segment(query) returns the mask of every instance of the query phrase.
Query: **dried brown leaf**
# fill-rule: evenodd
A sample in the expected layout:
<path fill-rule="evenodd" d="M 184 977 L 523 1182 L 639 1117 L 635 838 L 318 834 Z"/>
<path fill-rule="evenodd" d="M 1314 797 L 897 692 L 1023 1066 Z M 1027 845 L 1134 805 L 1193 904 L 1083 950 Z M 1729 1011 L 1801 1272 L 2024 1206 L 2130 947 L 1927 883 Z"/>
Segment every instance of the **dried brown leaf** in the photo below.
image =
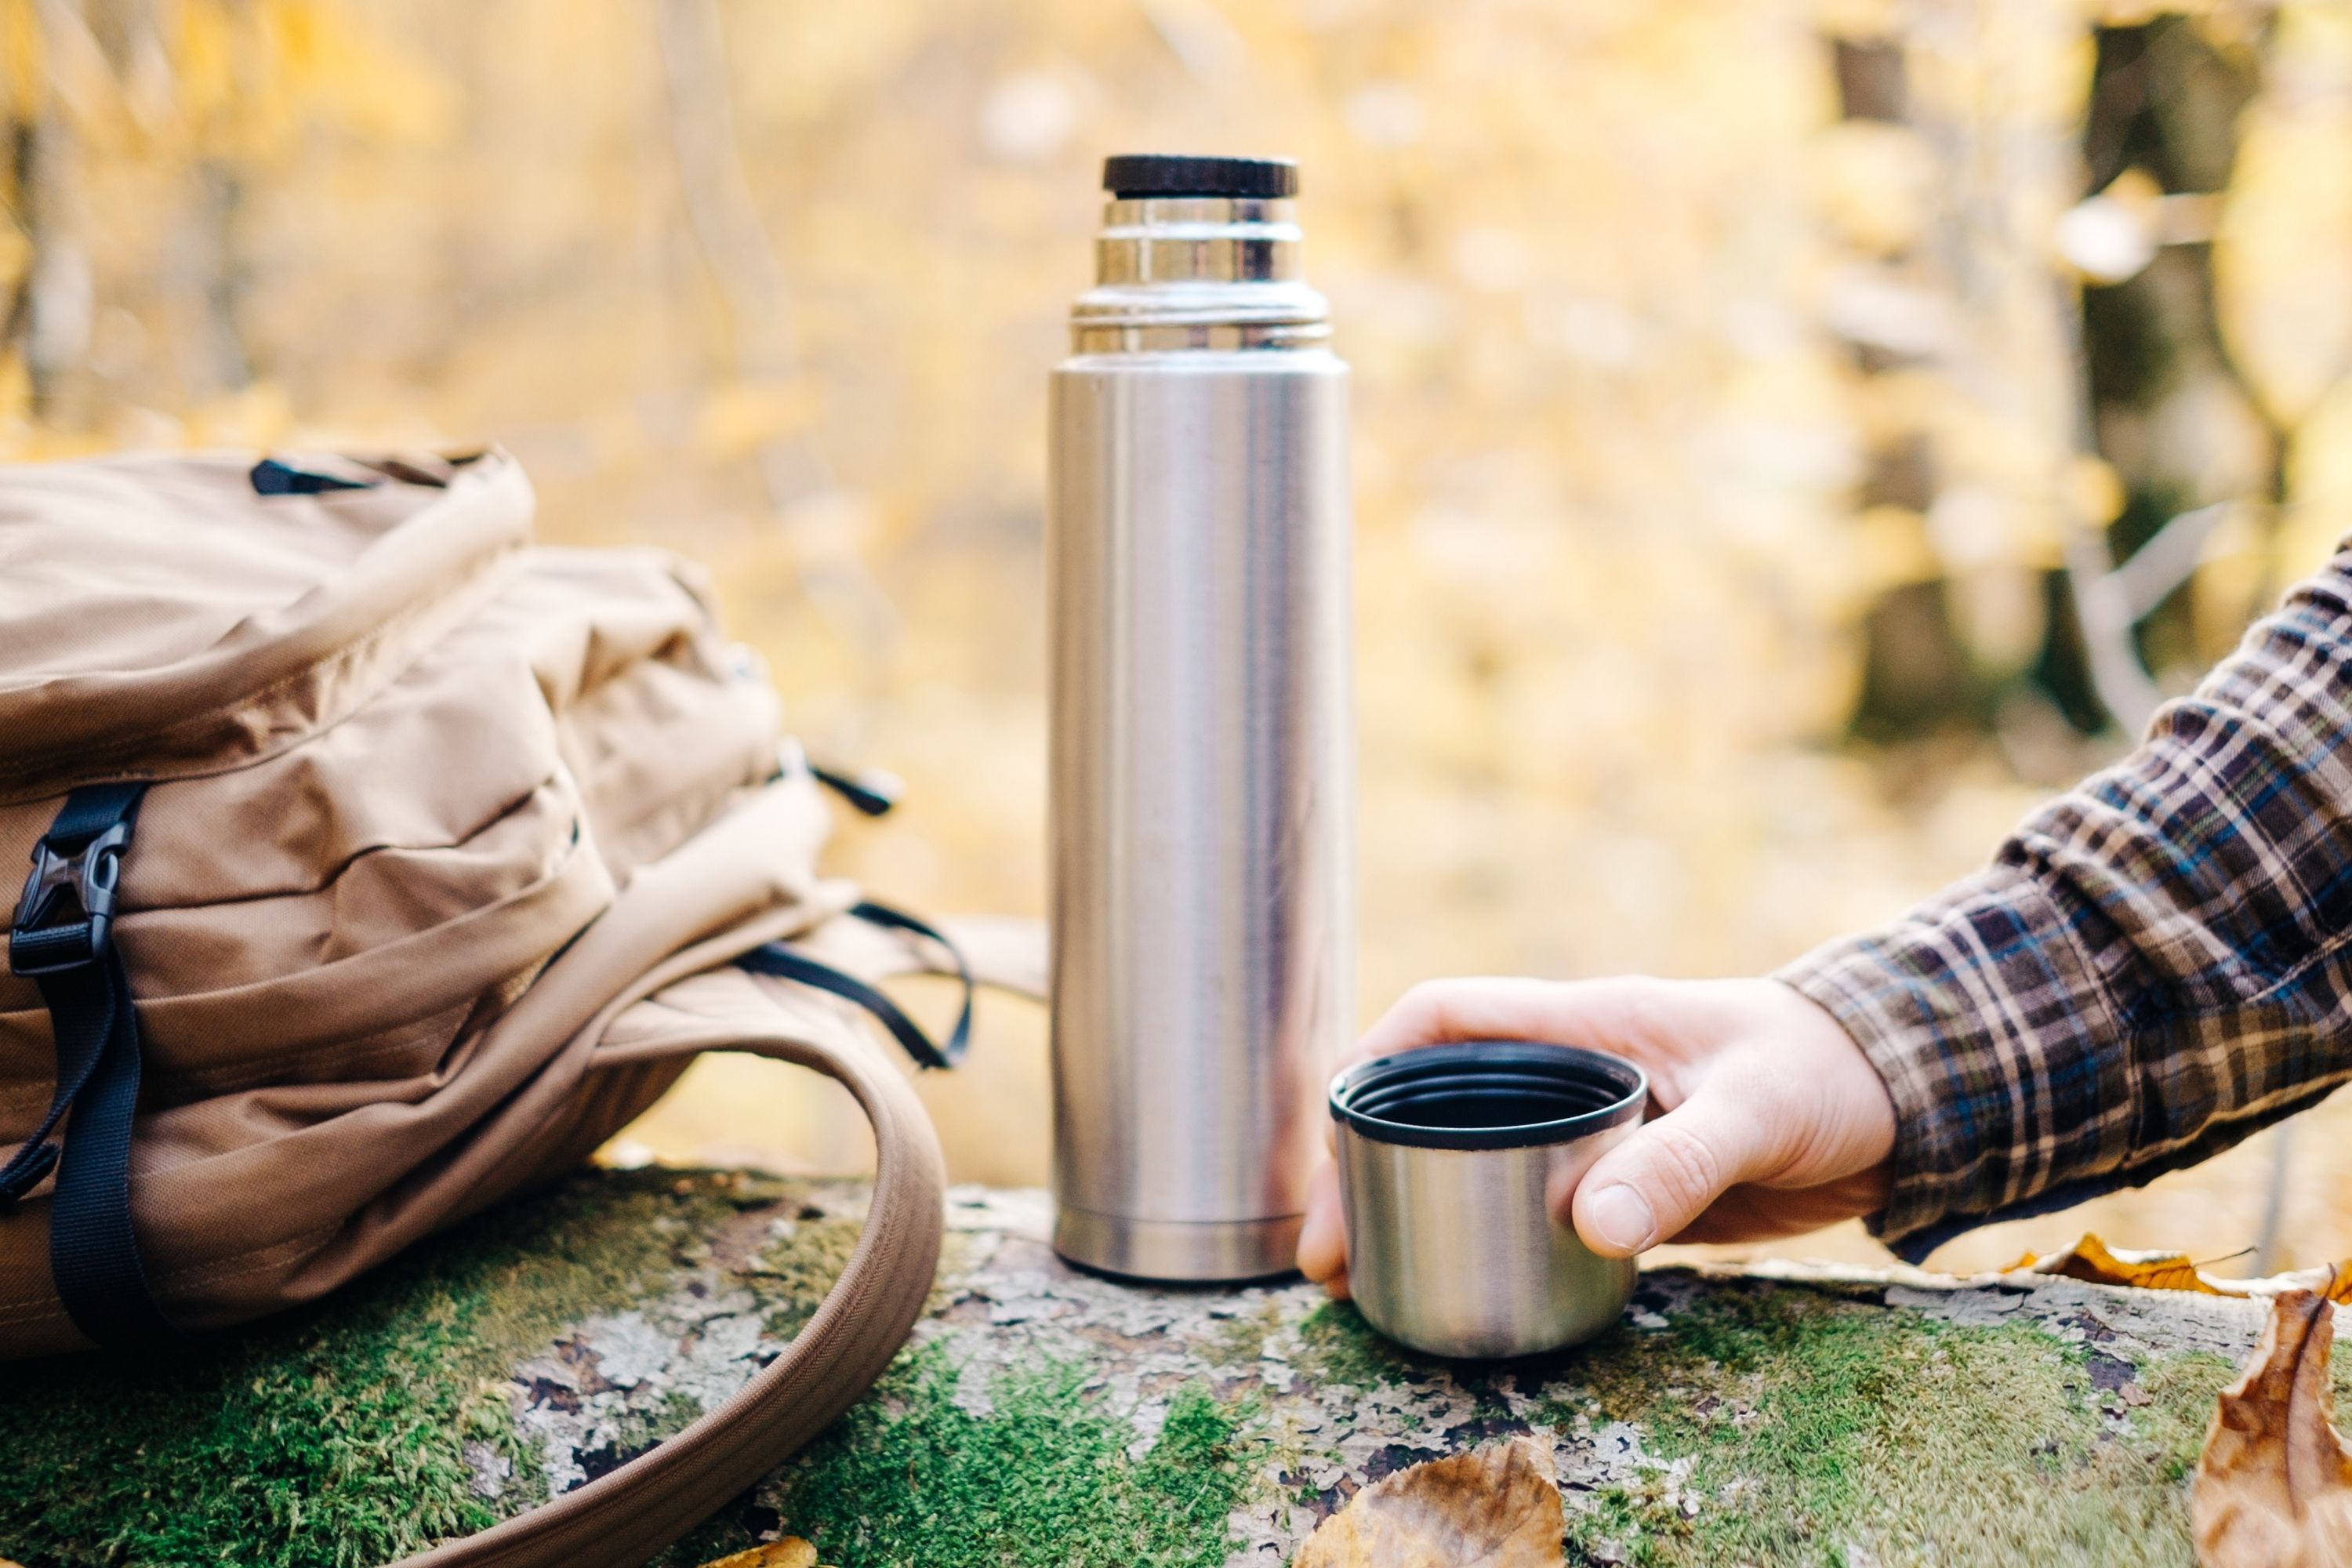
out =
<path fill-rule="evenodd" d="M 1292 1559 L 1291 1568 L 1563 1568 L 1564 1518 L 1550 1446 L 1529 1436 L 1517 1436 L 1503 1444 L 1414 1465 L 1360 1490 L 1343 1509 L 1322 1522 Z"/>
<path fill-rule="evenodd" d="M 2352 1263 L 2326 1266 L 2258 1279 L 2225 1279 L 2203 1273 L 2185 1252 L 2110 1248 L 2095 1234 L 2085 1233 L 2078 1242 L 2061 1252 L 2040 1257 L 2030 1251 L 2000 1271 L 2069 1278 L 2091 1283 L 2126 1288 L 2172 1290 L 2242 1299 L 2271 1299 L 2295 1289 L 2315 1291 L 2339 1304 L 2352 1304 Z"/>
<path fill-rule="evenodd" d="M 2331 1422 L 2332 1392 L 2328 1371 L 2334 1306 L 2319 1292 L 2296 1289 L 2275 1297 L 2268 1323 L 2240 1380 L 2221 1394 L 2193 1487 L 2191 1521 L 2199 1561 L 2206 1568 L 2345 1568 L 2352 1563 L 2352 1455 Z"/>
<path fill-rule="evenodd" d="M 798 1536 L 785 1538 L 702 1564 L 700 1568 L 817 1568 L 817 1552 L 813 1544 Z"/>
<path fill-rule="evenodd" d="M 2201 1276 L 2188 1255 L 2180 1252 L 2121 1250 L 2110 1248 L 2095 1234 L 2085 1233 L 2076 1244 L 2062 1252 L 2042 1258 L 2028 1252 L 2006 1272 L 2027 1271 L 2106 1285 L 2209 1294 L 2222 1293 Z"/>

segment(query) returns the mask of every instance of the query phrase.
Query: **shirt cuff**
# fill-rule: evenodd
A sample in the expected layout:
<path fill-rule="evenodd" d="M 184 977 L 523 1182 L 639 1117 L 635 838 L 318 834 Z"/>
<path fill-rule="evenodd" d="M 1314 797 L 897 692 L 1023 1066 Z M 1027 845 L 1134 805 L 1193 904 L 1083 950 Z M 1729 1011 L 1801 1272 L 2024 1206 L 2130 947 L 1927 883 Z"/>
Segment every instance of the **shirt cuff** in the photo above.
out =
<path fill-rule="evenodd" d="M 1996 867 L 1954 886 L 1887 929 L 1829 942 L 1781 970 L 1776 976 L 1836 1016 L 1885 1079 L 1897 1120 L 1891 1191 L 1885 1209 L 1867 1223 L 1872 1233 L 1912 1262 L 1955 1233 L 2001 1215 L 2042 1207 L 2036 1199 L 2119 1163 L 2130 1090 L 2113 1010 L 2069 921 L 2039 883 L 2011 867 Z"/>

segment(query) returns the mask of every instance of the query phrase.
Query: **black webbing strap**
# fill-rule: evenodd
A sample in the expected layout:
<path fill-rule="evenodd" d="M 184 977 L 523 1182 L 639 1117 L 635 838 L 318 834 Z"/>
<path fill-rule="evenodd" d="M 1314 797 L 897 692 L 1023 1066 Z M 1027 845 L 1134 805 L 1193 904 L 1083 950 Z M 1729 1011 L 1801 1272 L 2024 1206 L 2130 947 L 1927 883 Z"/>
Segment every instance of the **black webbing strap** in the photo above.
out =
<path fill-rule="evenodd" d="M 147 785 L 131 782 L 74 790 L 33 852 L 33 866 L 11 924 L 10 971 L 36 981 L 51 1016 L 58 1080 L 51 1105 L 37 1131 L 0 1168 L 0 1202 L 13 1203 L 55 1168 L 50 1247 L 54 1282 L 76 1327 L 99 1344 L 116 1348 L 167 1342 L 176 1336 L 148 1289 L 131 1222 L 128 1161 L 142 1068 L 136 1011 L 111 931 L 120 867 Z M 62 1155 L 47 1138 L 70 1110 Z"/>
<path fill-rule="evenodd" d="M 833 790 L 861 815 L 870 817 L 883 816 L 895 808 L 903 791 L 903 784 L 895 775 L 877 770 L 845 773 L 810 762 L 806 763 L 812 776 Z"/>
<path fill-rule="evenodd" d="M 249 479 L 256 494 L 266 496 L 289 495 L 320 495 L 370 488 L 370 482 L 299 469 L 272 458 L 258 460 L 249 471 Z"/>
<path fill-rule="evenodd" d="M 911 934 L 937 944 L 949 954 L 962 986 L 961 1010 L 945 1043 L 938 1045 L 883 992 L 851 975 L 777 942 L 741 954 L 734 962 L 744 969 L 807 984 L 844 998 L 868 1011 L 921 1068 L 950 1068 L 961 1061 L 969 1046 L 975 984 L 964 954 L 941 931 L 916 917 L 876 902 L 866 901 L 854 906 L 846 912 L 869 923 Z"/>

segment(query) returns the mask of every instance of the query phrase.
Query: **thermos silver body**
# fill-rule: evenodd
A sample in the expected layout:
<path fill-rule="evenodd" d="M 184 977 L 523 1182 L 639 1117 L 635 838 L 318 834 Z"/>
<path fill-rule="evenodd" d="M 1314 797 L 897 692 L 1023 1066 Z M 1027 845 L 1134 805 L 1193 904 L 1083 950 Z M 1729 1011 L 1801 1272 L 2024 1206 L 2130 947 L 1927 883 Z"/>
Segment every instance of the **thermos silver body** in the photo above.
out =
<path fill-rule="evenodd" d="M 1324 1080 L 1351 1027 L 1353 945 L 1350 577 L 1345 364 L 1329 351 L 1324 301 L 1300 280 L 1289 201 L 1179 195 L 1113 199 L 1098 250 L 1099 284 L 1073 312 L 1076 353 L 1052 375 L 1048 544 L 1050 619 L 1052 1039 L 1057 1250 L 1079 1264 L 1128 1276 L 1176 1280 L 1244 1279 L 1289 1269 L 1320 1134 Z"/>

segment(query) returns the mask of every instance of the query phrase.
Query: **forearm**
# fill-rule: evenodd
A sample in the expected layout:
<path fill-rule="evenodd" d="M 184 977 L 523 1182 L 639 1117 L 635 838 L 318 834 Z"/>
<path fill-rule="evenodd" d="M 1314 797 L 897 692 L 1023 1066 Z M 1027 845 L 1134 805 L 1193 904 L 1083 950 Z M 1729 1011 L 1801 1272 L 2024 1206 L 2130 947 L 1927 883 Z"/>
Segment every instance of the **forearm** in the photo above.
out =
<path fill-rule="evenodd" d="M 1827 944 L 1780 975 L 1839 1018 L 1885 1076 L 1899 1118 L 1893 1193 L 1874 1228 L 1910 1256 L 1971 1221 L 2067 1204 L 2204 1157 L 2352 1078 L 2352 556 L 2305 584 L 2189 698 L 2166 708 L 2136 753 L 2037 812 L 2002 848 L 1994 864 L 1883 931 Z"/>

